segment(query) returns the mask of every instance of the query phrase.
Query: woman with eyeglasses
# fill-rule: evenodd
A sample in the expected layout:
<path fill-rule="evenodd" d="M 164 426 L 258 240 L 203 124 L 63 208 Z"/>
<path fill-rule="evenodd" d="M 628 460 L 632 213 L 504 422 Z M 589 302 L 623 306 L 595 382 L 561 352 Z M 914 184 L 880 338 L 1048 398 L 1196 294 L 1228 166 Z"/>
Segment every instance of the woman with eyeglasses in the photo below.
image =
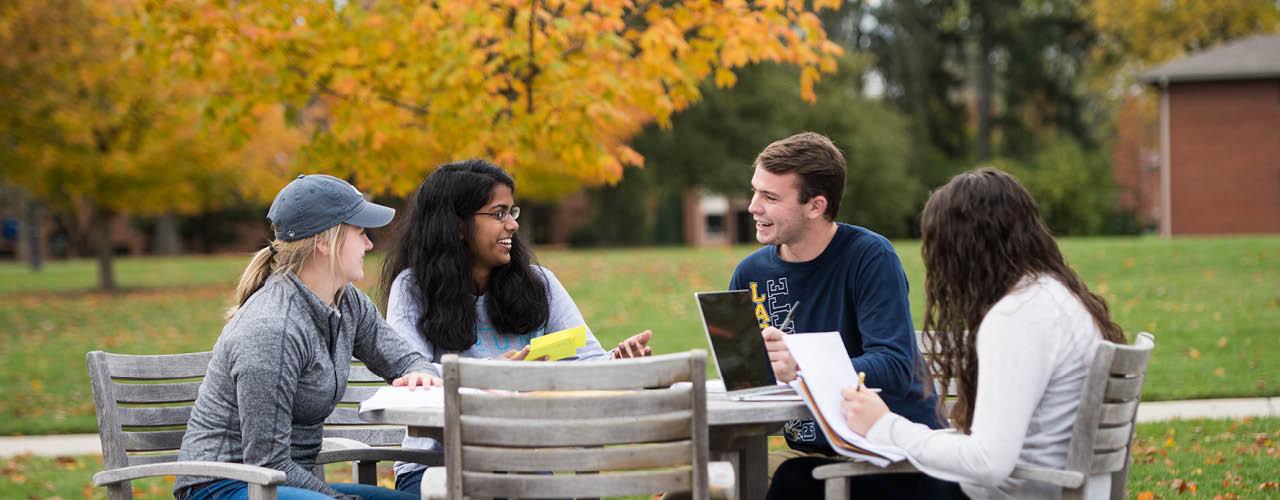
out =
<path fill-rule="evenodd" d="M 551 271 L 533 264 L 534 255 L 518 236 L 520 208 L 514 204 L 515 181 L 502 169 L 486 161 L 474 159 L 439 166 L 415 192 L 410 215 L 400 223 L 381 274 L 388 321 L 403 338 L 430 361 L 439 376 L 439 363 L 444 354 L 455 353 L 462 357 L 524 360 L 532 338 L 586 324 L 569 294 Z M 650 355 L 649 330 L 631 337 L 607 353 L 588 328 L 586 345 L 577 350 L 575 360 L 597 360 Z M 396 463 L 396 489 L 417 494 L 425 465 Z M 440 445 L 430 438 L 406 437 L 402 446 L 432 450 Z"/>

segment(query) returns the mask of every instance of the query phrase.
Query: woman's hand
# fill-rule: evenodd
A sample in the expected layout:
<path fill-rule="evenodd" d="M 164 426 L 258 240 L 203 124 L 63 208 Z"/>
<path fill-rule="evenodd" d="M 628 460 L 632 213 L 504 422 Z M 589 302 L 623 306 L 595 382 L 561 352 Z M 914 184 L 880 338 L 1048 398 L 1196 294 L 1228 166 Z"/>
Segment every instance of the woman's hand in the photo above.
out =
<path fill-rule="evenodd" d="M 649 329 L 626 339 L 611 351 L 612 358 L 617 359 L 643 357 L 652 355 L 652 349 L 647 344 L 652 337 L 652 333 Z"/>
<path fill-rule="evenodd" d="M 530 346 L 524 346 L 522 350 L 518 351 L 513 351 L 515 350 L 505 352 L 500 355 L 500 359 L 511 361 L 520 361 L 525 360 L 532 347 Z M 544 356 L 535 361 L 542 361 L 546 360 L 546 356 Z"/>
<path fill-rule="evenodd" d="M 877 393 L 860 386 L 852 386 L 842 390 L 843 401 L 842 405 L 849 427 L 858 434 L 865 436 L 871 427 L 882 417 L 890 411 Z"/>
<path fill-rule="evenodd" d="M 438 378 L 426 372 L 410 372 L 392 381 L 392 385 L 398 387 L 427 387 L 442 386 L 442 381 Z"/>

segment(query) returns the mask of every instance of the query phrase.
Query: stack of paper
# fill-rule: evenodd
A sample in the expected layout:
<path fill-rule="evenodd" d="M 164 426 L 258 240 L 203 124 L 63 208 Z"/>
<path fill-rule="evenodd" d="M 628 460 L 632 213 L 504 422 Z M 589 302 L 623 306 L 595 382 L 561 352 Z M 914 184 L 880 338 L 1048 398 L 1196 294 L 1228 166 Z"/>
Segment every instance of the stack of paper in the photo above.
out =
<path fill-rule="evenodd" d="M 823 433 L 836 451 L 843 455 L 862 459 L 881 467 L 906 458 L 905 451 L 895 447 L 875 445 L 849 428 L 842 409 L 842 389 L 858 384 L 858 379 L 838 331 L 786 335 L 783 339 L 800 370 L 796 379 L 790 383 L 802 397 L 813 414 Z"/>
<path fill-rule="evenodd" d="M 586 329 L 584 325 L 537 337 L 531 340 L 531 348 L 525 360 L 537 360 L 545 356 L 547 360 L 558 360 L 576 355 L 577 349 L 586 345 Z"/>

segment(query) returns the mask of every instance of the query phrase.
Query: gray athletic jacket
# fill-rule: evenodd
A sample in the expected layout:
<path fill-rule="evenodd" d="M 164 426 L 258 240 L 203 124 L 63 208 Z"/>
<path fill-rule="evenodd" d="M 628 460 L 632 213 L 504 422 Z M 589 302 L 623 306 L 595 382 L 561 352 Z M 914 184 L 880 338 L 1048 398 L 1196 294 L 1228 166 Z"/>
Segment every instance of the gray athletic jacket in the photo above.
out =
<path fill-rule="evenodd" d="M 339 494 L 311 473 L 322 442 L 322 422 L 334 410 L 346 388 L 352 355 L 365 362 L 370 370 L 389 381 L 411 371 L 430 371 L 427 361 L 408 346 L 391 330 L 367 295 L 348 284 L 336 309 L 326 305 L 292 273 L 271 275 L 260 290 L 252 295 L 224 328 L 215 345 L 208 372 L 200 388 L 179 453 L 179 460 L 237 462 L 280 470 L 287 474 L 285 485 L 319 491 L 332 496 Z M 175 483 L 175 491 L 216 480 L 212 477 L 180 476 Z"/>

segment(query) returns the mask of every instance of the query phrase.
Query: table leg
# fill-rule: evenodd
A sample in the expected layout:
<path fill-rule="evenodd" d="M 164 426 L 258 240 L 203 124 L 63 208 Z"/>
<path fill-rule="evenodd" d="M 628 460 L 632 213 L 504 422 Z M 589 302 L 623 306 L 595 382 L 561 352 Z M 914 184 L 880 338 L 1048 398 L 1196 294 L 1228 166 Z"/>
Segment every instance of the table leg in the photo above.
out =
<path fill-rule="evenodd" d="M 777 428 L 777 424 L 769 425 L 759 425 L 712 427 L 710 448 L 712 460 L 731 462 L 736 473 L 739 500 L 762 500 L 768 491 L 768 441 L 767 434 Z"/>

